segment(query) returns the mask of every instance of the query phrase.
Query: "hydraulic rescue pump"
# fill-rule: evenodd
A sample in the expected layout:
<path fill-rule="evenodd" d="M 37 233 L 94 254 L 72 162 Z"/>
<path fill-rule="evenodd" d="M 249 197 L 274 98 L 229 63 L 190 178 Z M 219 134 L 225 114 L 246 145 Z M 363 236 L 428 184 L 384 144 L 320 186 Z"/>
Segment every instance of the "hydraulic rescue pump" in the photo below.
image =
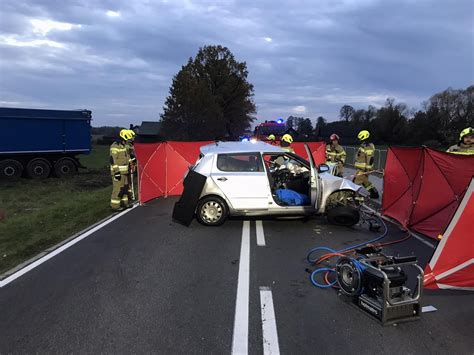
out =
<path fill-rule="evenodd" d="M 354 304 L 367 313 L 374 317 L 384 325 L 419 319 L 421 312 L 421 300 L 423 284 L 423 269 L 417 265 L 417 256 L 407 256 L 403 257 L 383 255 L 380 250 L 370 246 L 355 250 L 360 257 L 341 257 L 336 264 L 337 281 L 340 287 L 340 293 L 350 299 Z M 413 292 L 408 286 L 409 277 L 417 276 Z"/>

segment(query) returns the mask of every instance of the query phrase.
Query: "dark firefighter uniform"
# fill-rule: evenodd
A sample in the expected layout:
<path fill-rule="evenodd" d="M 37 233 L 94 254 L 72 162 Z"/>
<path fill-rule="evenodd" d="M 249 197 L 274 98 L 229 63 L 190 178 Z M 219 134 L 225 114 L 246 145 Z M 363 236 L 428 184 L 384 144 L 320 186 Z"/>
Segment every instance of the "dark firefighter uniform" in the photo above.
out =
<path fill-rule="evenodd" d="M 334 175 L 342 177 L 343 173 L 344 165 L 346 157 L 346 153 L 342 146 L 341 147 L 338 143 L 334 144 L 331 143 L 326 145 L 326 162 L 336 163 L 335 173 Z"/>
<path fill-rule="evenodd" d="M 369 131 L 361 131 L 358 136 L 359 140 L 361 140 L 361 144 L 356 155 L 355 159 L 355 163 L 356 173 L 353 182 L 364 187 L 370 194 L 372 198 L 378 198 L 379 196 L 378 192 L 374 185 L 369 181 L 368 174 L 373 168 L 375 149 L 374 144 L 366 141 L 369 136 Z"/>
<path fill-rule="evenodd" d="M 113 187 L 110 205 L 113 210 L 118 210 L 129 207 L 129 189 L 130 177 L 129 179 L 130 167 L 130 156 L 126 141 L 130 139 L 130 134 L 122 130 L 120 133 L 121 139 L 113 143 L 110 148 L 110 161 L 111 165 L 110 167 L 112 178 Z"/>

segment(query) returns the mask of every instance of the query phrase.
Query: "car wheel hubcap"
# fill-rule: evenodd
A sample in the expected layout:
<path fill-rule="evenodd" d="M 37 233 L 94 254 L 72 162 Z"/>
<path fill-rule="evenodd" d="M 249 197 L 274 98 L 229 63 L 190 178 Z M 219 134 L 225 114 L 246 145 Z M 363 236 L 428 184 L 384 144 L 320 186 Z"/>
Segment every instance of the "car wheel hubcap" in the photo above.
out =
<path fill-rule="evenodd" d="M 201 215 L 203 219 L 204 220 L 209 223 L 214 223 L 220 220 L 223 214 L 222 207 L 220 204 L 214 201 L 210 201 L 205 203 L 201 209 Z"/>

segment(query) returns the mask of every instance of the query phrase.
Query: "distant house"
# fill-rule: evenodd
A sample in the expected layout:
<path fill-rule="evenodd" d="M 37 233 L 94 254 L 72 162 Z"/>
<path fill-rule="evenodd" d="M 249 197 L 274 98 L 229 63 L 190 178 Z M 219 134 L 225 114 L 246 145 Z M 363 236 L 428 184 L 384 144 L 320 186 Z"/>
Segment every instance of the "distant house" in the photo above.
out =
<path fill-rule="evenodd" d="M 163 141 L 164 139 L 161 133 L 161 122 L 151 121 L 143 121 L 138 129 L 136 141 L 144 143 L 149 143 Z"/>

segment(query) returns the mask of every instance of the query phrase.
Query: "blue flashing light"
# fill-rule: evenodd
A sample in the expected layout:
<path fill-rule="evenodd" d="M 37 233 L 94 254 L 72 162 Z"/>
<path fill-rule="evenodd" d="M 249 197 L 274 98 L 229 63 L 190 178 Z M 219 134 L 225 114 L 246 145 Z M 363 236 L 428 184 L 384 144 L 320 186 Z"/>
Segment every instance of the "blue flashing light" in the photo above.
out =
<path fill-rule="evenodd" d="M 277 121 L 278 124 L 283 124 L 284 122 L 285 121 L 281 118 L 280 117 Z"/>
<path fill-rule="evenodd" d="M 247 142 L 250 140 L 246 137 L 245 137 L 241 139 L 241 142 Z"/>

